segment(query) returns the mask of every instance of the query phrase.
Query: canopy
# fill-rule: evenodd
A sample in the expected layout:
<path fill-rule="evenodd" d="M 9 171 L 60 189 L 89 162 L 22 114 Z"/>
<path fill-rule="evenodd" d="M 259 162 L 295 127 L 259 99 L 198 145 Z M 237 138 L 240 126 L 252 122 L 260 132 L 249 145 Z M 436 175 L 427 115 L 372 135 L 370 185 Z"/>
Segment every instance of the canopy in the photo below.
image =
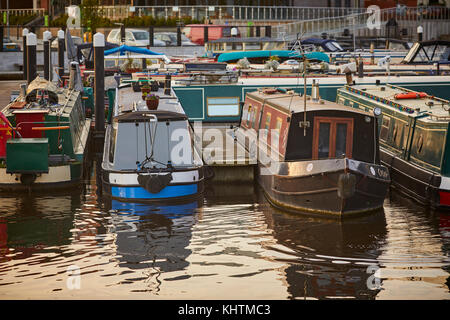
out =
<path fill-rule="evenodd" d="M 143 56 L 133 55 L 133 58 L 156 58 L 163 59 L 166 63 L 170 62 L 170 58 L 169 60 L 166 55 L 152 51 L 148 49 L 139 47 L 133 47 L 125 45 L 122 45 L 122 46 L 111 49 L 105 51 L 105 56 L 111 55 L 115 53 L 119 53 L 120 57 L 126 54 L 126 52 L 141 54 Z"/>

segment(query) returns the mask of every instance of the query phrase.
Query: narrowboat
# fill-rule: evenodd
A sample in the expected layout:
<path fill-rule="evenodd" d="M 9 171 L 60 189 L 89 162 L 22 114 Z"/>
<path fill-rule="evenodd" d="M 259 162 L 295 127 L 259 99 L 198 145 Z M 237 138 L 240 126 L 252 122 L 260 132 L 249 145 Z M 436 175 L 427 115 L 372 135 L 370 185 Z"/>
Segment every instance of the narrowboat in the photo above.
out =
<path fill-rule="evenodd" d="M 241 110 L 240 105 L 245 99 L 246 94 L 262 87 L 282 88 L 288 90 L 293 90 L 298 93 L 303 93 L 303 86 L 299 86 L 298 72 L 289 76 L 270 76 L 252 77 L 240 76 L 237 82 L 224 83 L 214 83 L 212 78 L 204 77 L 209 81 L 181 81 L 177 78 L 173 78 L 173 88 L 185 111 L 190 121 L 195 121 L 219 123 L 231 123 L 238 126 L 241 118 Z M 375 77 L 353 78 L 357 84 L 373 84 L 377 78 L 383 83 L 391 83 L 414 90 L 426 85 L 429 94 L 450 100 L 450 91 L 447 90 L 450 76 L 428 76 L 424 77 L 414 76 L 390 77 L 382 76 L 374 78 Z M 336 101 L 337 90 L 346 84 L 346 76 L 317 76 L 307 75 L 307 91 L 310 95 L 313 81 L 320 82 L 320 95 L 325 100 Z"/>
<path fill-rule="evenodd" d="M 389 168 L 393 187 L 422 204 L 437 208 L 450 209 L 450 150 L 449 129 L 450 117 L 450 102 L 430 95 L 425 92 L 419 92 L 388 84 L 382 85 L 378 83 L 370 85 L 358 85 L 348 86 L 338 89 L 337 102 L 354 108 L 371 111 L 378 107 L 382 111 L 379 117 L 378 129 L 380 140 L 380 162 Z"/>
<path fill-rule="evenodd" d="M 114 114 L 106 130 L 102 168 L 103 193 L 116 200 L 139 202 L 171 200 L 169 201 L 183 201 L 200 196 L 204 188 L 203 163 L 199 154 L 194 147 L 188 119 L 176 96 L 171 88 L 152 87 L 153 93 L 149 92 L 157 102 L 155 107 L 148 103 L 149 99 L 143 100 L 141 91 L 136 92 L 131 84 L 122 84 L 116 89 L 114 110 Z"/>
<path fill-rule="evenodd" d="M 42 78 L 38 77 L 28 85 L 22 84 L 19 96 L 4 108 L 0 115 L 0 191 L 37 191 L 51 188 L 74 187 L 82 181 L 83 167 L 87 154 L 87 145 L 90 129 L 91 120 L 86 118 L 82 100 L 82 93 L 72 81 L 68 88 L 61 88 Z"/>
<path fill-rule="evenodd" d="M 240 126 L 236 133 L 237 140 L 244 144 L 249 153 L 257 158 L 257 179 L 270 203 L 276 207 L 292 212 L 307 212 L 324 216 L 334 216 L 340 218 L 359 213 L 381 209 L 389 186 L 390 180 L 388 169 L 379 163 L 379 153 L 377 119 L 373 114 L 320 99 L 318 95 L 318 90 L 314 90 L 312 97 L 301 96 L 292 91 L 271 88 L 267 88 L 246 94 Z"/>

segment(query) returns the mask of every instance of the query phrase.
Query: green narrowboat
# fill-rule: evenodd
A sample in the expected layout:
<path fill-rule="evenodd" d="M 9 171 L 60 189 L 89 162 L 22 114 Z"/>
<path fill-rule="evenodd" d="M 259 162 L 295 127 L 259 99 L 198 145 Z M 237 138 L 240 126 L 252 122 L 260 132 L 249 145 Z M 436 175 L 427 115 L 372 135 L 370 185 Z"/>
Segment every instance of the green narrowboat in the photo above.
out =
<path fill-rule="evenodd" d="M 86 152 L 91 120 L 86 118 L 82 102 L 82 93 L 71 86 L 67 88 L 60 88 L 42 78 L 38 77 L 27 86 L 22 84 L 21 91 L 18 97 L 4 108 L 0 115 L 0 191 L 14 191 L 18 190 L 35 191 L 51 188 L 71 187 L 78 184 L 81 180 Z"/>
<path fill-rule="evenodd" d="M 358 85 L 348 86 L 338 89 L 337 96 L 337 103 L 371 112 L 377 107 L 381 109 L 378 124 L 380 143 L 380 157 L 381 163 L 389 168 L 393 187 L 420 203 L 436 208 L 450 209 L 450 143 L 449 136 L 450 102 L 430 95 L 425 92 L 418 92 L 388 84 L 381 85 L 378 81 L 375 85 Z"/>

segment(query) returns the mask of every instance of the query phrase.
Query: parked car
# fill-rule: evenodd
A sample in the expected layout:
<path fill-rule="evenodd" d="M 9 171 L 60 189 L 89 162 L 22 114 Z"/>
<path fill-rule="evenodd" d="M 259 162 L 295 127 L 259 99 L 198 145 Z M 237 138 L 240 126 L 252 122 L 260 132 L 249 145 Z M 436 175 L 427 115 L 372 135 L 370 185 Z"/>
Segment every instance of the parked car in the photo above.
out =
<path fill-rule="evenodd" d="M 187 26 L 183 29 L 183 33 L 193 42 L 199 45 L 204 45 L 204 28 L 207 27 L 208 29 L 208 40 L 215 40 L 232 36 L 231 34 L 232 26 L 224 25 L 212 25 L 196 24 L 192 24 Z M 236 28 L 237 33 L 235 36 L 240 38 L 240 33 L 238 28 Z"/>
<path fill-rule="evenodd" d="M 176 46 L 177 44 L 177 33 L 175 32 L 157 32 L 159 33 L 155 33 L 154 38 L 161 41 L 164 41 L 167 46 Z M 181 34 L 181 45 L 184 46 L 195 46 L 198 45 L 192 42 L 183 34 Z"/>
<path fill-rule="evenodd" d="M 12 41 L 11 40 L 10 38 L 6 37 L 4 37 L 3 40 L 3 51 L 9 51 L 16 52 L 21 50 L 20 46 L 16 43 Z"/>
<path fill-rule="evenodd" d="M 145 30 L 139 29 L 133 29 L 125 28 L 125 45 L 131 46 L 144 47 L 149 46 L 149 32 Z M 110 31 L 107 38 L 107 42 L 114 43 L 120 45 L 121 41 L 120 29 L 118 28 Z M 165 42 L 154 38 L 154 46 L 165 46 L 166 44 Z"/>
<path fill-rule="evenodd" d="M 77 46 L 83 43 L 83 39 L 81 37 L 75 36 L 71 36 L 74 45 Z M 58 47 L 58 38 L 56 37 L 51 43 L 51 48 L 57 49 Z"/>

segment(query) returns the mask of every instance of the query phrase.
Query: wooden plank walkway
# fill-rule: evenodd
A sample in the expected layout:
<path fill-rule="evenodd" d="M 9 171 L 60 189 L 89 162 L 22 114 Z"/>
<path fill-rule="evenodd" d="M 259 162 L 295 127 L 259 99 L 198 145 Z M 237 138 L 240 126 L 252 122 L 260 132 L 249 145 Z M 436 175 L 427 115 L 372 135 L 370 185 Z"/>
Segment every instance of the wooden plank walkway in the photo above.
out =
<path fill-rule="evenodd" d="M 201 144 L 202 158 L 205 164 L 213 169 L 214 173 L 213 182 L 225 182 L 229 183 L 250 182 L 254 182 L 254 171 L 257 161 L 250 156 L 248 152 L 234 137 L 234 129 L 230 129 L 230 125 L 224 124 L 211 124 L 203 123 L 201 128 L 193 124 L 196 146 Z"/>

